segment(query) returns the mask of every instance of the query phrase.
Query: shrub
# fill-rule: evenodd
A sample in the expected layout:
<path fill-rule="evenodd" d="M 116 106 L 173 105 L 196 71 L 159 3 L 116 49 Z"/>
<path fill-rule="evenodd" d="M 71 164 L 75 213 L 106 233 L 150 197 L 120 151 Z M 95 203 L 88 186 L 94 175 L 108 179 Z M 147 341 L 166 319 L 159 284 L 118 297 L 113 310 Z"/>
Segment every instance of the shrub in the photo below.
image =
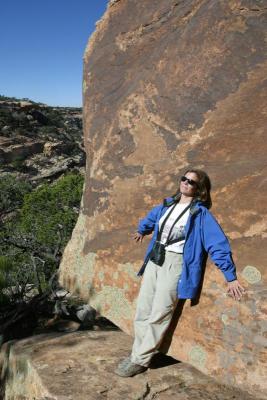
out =
<path fill-rule="evenodd" d="M 53 250 L 58 246 L 60 241 L 60 248 L 64 247 L 69 238 L 77 218 L 77 213 L 76 209 L 79 208 L 82 193 L 83 177 L 80 175 L 72 173 L 63 177 L 51 185 L 45 184 L 30 193 L 25 195 L 23 206 L 20 213 L 20 220 L 19 227 L 24 234 L 30 234 L 35 237 L 37 242 Z"/>
<path fill-rule="evenodd" d="M 52 184 L 44 184 L 33 191 L 31 186 L 19 184 L 19 190 L 13 196 L 17 195 L 16 204 L 22 206 L 14 217 L 2 224 L 0 235 L 0 270 L 0 287 L 14 287 L 15 291 L 11 297 L 23 299 L 30 283 L 41 293 L 47 288 L 51 277 L 58 267 L 63 250 L 70 237 L 76 221 L 82 193 L 83 181 L 83 175 L 71 173 L 62 177 Z M 19 183 L 9 176 L 6 180 L 2 181 L 2 188 L 1 195 L 4 200 L 1 208 L 7 208 L 11 202 L 12 190 Z"/>
<path fill-rule="evenodd" d="M 28 183 L 24 181 L 16 179 L 14 176 L 10 175 L 0 176 L 0 214 L 6 213 L 18 208 L 18 207 L 22 206 L 24 195 L 32 190 L 32 186 Z"/>
<path fill-rule="evenodd" d="M 9 299 L 6 293 L 4 293 L 4 290 L 8 288 L 9 284 L 8 274 L 9 274 L 13 266 L 11 260 L 4 256 L 0 256 L 0 306 L 9 302 Z"/>

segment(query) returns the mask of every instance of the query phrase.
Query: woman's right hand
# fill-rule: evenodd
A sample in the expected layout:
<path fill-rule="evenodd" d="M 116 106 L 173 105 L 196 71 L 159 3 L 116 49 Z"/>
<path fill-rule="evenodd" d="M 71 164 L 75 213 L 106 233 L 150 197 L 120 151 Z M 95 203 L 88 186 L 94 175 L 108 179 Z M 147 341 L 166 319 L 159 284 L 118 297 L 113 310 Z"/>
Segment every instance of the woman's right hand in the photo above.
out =
<path fill-rule="evenodd" d="M 136 232 L 135 232 L 132 237 L 134 241 L 135 240 L 137 242 L 138 242 L 142 243 L 144 235 L 140 234 L 142 233 Z"/>

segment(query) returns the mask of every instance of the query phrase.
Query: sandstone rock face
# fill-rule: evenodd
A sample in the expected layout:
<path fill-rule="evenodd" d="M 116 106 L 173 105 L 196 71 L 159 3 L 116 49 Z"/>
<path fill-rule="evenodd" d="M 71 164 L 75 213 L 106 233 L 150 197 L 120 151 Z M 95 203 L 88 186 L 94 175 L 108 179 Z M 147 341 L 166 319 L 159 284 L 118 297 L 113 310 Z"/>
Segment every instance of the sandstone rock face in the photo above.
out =
<path fill-rule="evenodd" d="M 139 221 L 150 208 L 177 190 L 177 179 L 189 165 L 207 170 L 213 184 L 213 211 L 230 239 L 240 281 L 246 289 L 245 297 L 239 304 L 226 296 L 223 276 L 212 263 L 208 263 L 199 302 L 195 305 L 189 301 L 177 305 L 180 315 L 169 352 L 178 359 L 192 364 L 204 372 L 228 384 L 240 386 L 255 393 L 266 390 L 266 288 L 266 266 L 267 222 L 266 137 L 267 63 L 266 56 L 266 2 L 259 0 L 190 0 L 182 1 L 166 0 L 152 1 L 125 0 L 111 2 L 89 43 L 84 56 L 84 142 L 87 154 L 86 182 L 80 216 L 71 240 L 66 248 L 60 270 L 60 281 L 70 290 L 78 293 L 126 332 L 132 333 L 132 322 L 140 281 L 136 276 L 149 240 L 139 247 L 130 238 Z"/>

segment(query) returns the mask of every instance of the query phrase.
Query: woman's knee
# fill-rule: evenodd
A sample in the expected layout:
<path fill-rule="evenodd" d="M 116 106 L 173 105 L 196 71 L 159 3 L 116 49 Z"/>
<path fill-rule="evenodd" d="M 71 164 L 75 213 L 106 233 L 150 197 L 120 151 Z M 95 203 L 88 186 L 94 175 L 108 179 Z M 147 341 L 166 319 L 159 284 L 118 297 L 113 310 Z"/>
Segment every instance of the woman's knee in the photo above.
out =
<path fill-rule="evenodd" d="M 154 309 L 151 313 L 148 319 L 148 324 L 157 324 L 169 321 L 170 320 L 171 320 L 174 310 L 174 305 L 172 304 L 168 305 L 170 306 L 166 306 L 163 308 Z"/>

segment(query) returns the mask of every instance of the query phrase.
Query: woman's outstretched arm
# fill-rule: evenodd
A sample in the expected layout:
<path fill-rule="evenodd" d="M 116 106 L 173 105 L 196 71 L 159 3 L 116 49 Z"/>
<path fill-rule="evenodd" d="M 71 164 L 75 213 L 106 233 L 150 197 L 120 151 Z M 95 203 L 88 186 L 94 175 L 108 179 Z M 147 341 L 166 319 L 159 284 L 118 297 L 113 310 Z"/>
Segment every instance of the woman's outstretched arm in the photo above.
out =
<path fill-rule="evenodd" d="M 160 211 L 162 207 L 162 205 L 157 205 L 159 206 L 154 207 L 139 223 L 137 232 L 143 236 L 146 235 L 150 234 L 153 231 L 157 220 L 158 214 Z"/>
<path fill-rule="evenodd" d="M 202 227 L 203 241 L 206 252 L 207 251 L 215 265 L 221 270 L 224 275 L 228 285 L 227 292 L 236 300 L 240 300 L 245 290 L 244 289 L 239 282 L 236 275 L 236 268 L 232 258 L 231 248 L 228 240 L 222 229 L 219 224 L 210 212 L 207 210 L 204 214 L 202 223 Z"/>

